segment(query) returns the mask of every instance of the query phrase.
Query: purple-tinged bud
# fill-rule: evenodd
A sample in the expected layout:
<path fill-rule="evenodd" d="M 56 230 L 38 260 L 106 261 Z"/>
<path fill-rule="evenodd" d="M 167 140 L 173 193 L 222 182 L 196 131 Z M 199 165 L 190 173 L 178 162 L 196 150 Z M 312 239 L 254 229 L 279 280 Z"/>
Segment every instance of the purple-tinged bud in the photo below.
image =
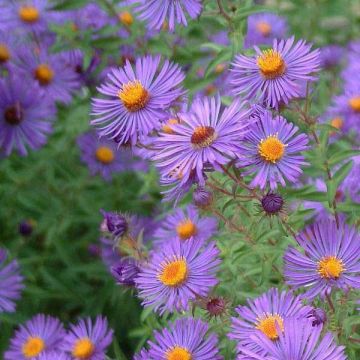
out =
<path fill-rule="evenodd" d="M 318 326 L 325 323 L 327 320 L 326 312 L 322 309 L 320 308 L 316 308 L 312 310 L 311 310 L 308 316 L 312 321 L 312 325 L 314 326 Z"/>
<path fill-rule="evenodd" d="M 34 226 L 34 222 L 30 220 L 24 220 L 19 223 L 18 228 L 19 233 L 23 236 L 29 236 L 32 234 Z"/>
<path fill-rule="evenodd" d="M 128 223 L 126 217 L 120 214 L 113 212 L 107 212 L 103 210 L 100 210 L 100 211 L 104 217 L 104 221 L 101 225 L 101 230 L 105 229 L 109 232 L 116 237 L 121 237 L 127 232 L 128 228 Z"/>
<path fill-rule="evenodd" d="M 211 205 L 213 201 L 213 194 L 202 186 L 199 186 L 194 190 L 193 195 L 193 202 L 197 207 L 201 208 L 205 208 Z"/>
<path fill-rule="evenodd" d="M 116 265 L 111 268 L 111 273 L 114 278 L 119 285 L 122 285 L 132 287 L 135 285 L 135 279 L 140 271 L 139 264 L 134 258 L 122 258 Z"/>
<path fill-rule="evenodd" d="M 206 304 L 206 308 L 210 316 L 215 316 L 215 317 L 223 315 L 227 310 L 227 302 L 224 298 L 220 297 L 213 297 L 215 298 L 210 298 Z"/>
<path fill-rule="evenodd" d="M 284 201 L 281 195 L 276 193 L 267 193 L 261 200 L 261 205 L 264 211 L 269 215 L 273 215 L 277 214 L 282 210 L 284 205 Z"/>

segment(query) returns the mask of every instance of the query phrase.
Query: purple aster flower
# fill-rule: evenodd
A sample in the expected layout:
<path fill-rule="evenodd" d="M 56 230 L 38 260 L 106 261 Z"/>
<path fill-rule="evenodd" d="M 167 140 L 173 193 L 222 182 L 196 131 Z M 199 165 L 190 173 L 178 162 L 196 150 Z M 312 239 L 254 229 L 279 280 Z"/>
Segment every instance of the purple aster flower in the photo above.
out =
<path fill-rule="evenodd" d="M 129 220 L 130 220 L 128 216 L 119 213 L 111 212 L 107 212 L 101 209 L 100 211 L 104 218 L 104 224 L 107 226 L 103 228 L 115 237 L 115 238 L 122 237 L 128 232 L 129 228 Z"/>
<path fill-rule="evenodd" d="M 248 16 L 248 20 L 247 31 L 244 41 L 244 48 L 248 48 L 257 45 L 271 45 L 274 39 L 276 38 L 280 39 L 285 37 L 287 30 L 287 23 L 286 19 L 282 17 L 272 13 L 259 13 Z"/>
<path fill-rule="evenodd" d="M 176 23 L 187 26 L 186 14 L 188 14 L 190 18 L 194 19 L 198 17 L 202 10 L 202 0 L 131 0 L 132 3 L 139 3 L 134 10 L 139 14 L 138 18 L 147 22 L 148 28 L 159 30 L 163 27 L 165 23 L 168 24 L 170 32 L 174 30 Z"/>
<path fill-rule="evenodd" d="M 290 317 L 294 317 L 298 319 L 306 318 L 312 308 L 308 306 L 303 306 L 299 297 L 295 297 L 291 292 L 280 291 L 275 288 L 273 288 L 255 299 L 248 299 L 248 305 L 236 307 L 236 311 L 240 317 L 233 317 L 231 331 L 228 335 L 230 339 L 235 339 L 238 343 L 238 351 L 240 352 L 243 346 L 255 351 L 259 350 L 259 346 L 251 339 L 253 335 L 260 332 L 272 341 L 279 339 L 279 329 L 284 330 L 284 320 Z"/>
<path fill-rule="evenodd" d="M 37 360 L 72 360 L 70 356 L 67 354 L 63 352 L 59 351 L 51 351 L 49 352 L 45 352 L 40 355 Z"/>
<path fill-rule="evenodd" d="M 342 61 L 344 59 L 345 51 L 341 46 L 333 44 L 331 44 L 320 49 L 320 53 L 321 65 L 324 68 L 331 68 L 339 65 Z"/>
<path fill-rule="evenodd" d="M 343 121 L 342 127 L 344 130 L 351 129 L 355 130 L 359 135 L 360 131 L 360 84 L 354 81 L 350 81 L 345 83 L 345 87 L 343 93 L 340 95 L 335 97 L 333 100 L 331 108 L 330 108 L 332 112 L 337 114 Z"/>
<path fill-rule="evenodd" d="M 72 93 L 80 87 L 80 79 L 78 74 L 71 68 L 67 64 L 64 60 L 64 56 L 62 53 L 48 54 L 46 50 L 42 49 L 39 51 L 31 51 L 27 49 L 19 53 L 17 59 L 18 60 L 17 64 L 19 69 L 35 79 L 43 91 L 46 98 L 66 104 L 70 103 L 72 99 Z"/>
<path fill-rule="evenodd" d="M 50 121 L 55 115 L 55 108 L 52 102 L 45 98 L 37 84 L 29 80 L 18 75 L 13 74 L 3 79 L 0 79 L 0 92 L 2 95 L 0 98 L 0 146 L 4 151 L 7 156 L 16 150 L 22 155 L 27 155 L 27 148 L 34 149 L 38 149 L 46 143 L 47 135 L 51 132 L 52 128 Z"/>
<path fill-rule="evenodd" d="M 14 57 L 16 50 L 16 41 L 14 37 L 10 34 L 4 31 L 0 31 L 0 71 L 2 66 L 7 67 L 12 61 Z"/>
<path fill-rule="evenodd" d="M 70 329 L 64 340 L 62 350 L 71 353 L 73 360 L 103 360 L 108 346 L 111 344 L 113 336 L 113 330 L 109 329 L 107 319 L 98 315 L 94 324 L 91 319 L 92 318 L 80 319 L 77 325 L 71 325 Z"/>
<path fill-rule="evenodd" d="M 34 32 L 39 33 L 48 30 L 48 23 L 59 20 L 59 15 L 55 12 L 51 10 L 51 3 L 46 0 L 16 0 L 12 1 L 6 1 L 6 5 L 1 9 L 2 17 L 0 28 L 6 31 L 13 31 L 14 29 L 30 33 Z"/>
<path fill-rule="evenodd" d="M 311 46 L 302 40 L 294 44 L 294 36 L 289 39 L 285 40 L 280 40 L 274 39 L 273 44 L 273 48 L 261 51 L 257 46 L 254 47 L 257 55 L 250 57 L 243 55 L 237 55 L 233 64 L 233 69 L 229 70 L 233 73 L 231 84 L 233 85 L 233 92 L 237 95 L 242 95 L 247 99 L 252 99 L 256 98 L 260 103 L 265 103 L 268 107 L 278 108 L 281 103 L 287 104 L 291 99 L 301 96 L 302 90 L 301 82 L 316 80 L 311 74 L 320 70 L 320 53 L 318 49 L 311 52 Z"/>
<path fill-rule="evenodd" d="M 20 268 L 16 260 L 13 260 L 9 262 L 7 260 L 7 252 L 3 249 L 0 248 L 0 313 L 5 312 L 15 312 L 15 300 L 19 300 L 21 291 L 24 287 L 23 278 L 20 274 Z"/>
<path fill-rule="evenodd" d="M 180 85 L 185 76 L 177 65 L 166 60 L 159 69 L 161 59 L 159 55 L 158 57 L 146 56 L 136 60 L 135 70 L 127 60 L 125 67 L 112 70 L 108 75 L 109 81 L 98 88 L 99 92 L 110 98 L 104 99 L 93 99 L 93 109 L 92 114 L 97 118 L 91 121 L 92 125 L 100 126 L 100 135 L 107 137 L 116 138 L 118 143 L 122 144 L 130 142 L 134 145 L 137 141 L 139 136 L 146 135 L 154 129 L 160 126 L 159 120 L 167 116 L 166 110 L 170 107 L 173 102 L 184 93 Z"/>
<path fill-rule="evenodd" d="M 327 332 L 322 338 L 321 336 L 322 326 L 314 328 L 308 320 L 293 318 L 289 318 L 284 320 L 284 332 L 280 331 L 278 342 L 273 342 L 259 332 L 252 335 L 252 339 L 264 351 L 256 353 L 245 347 L 240 347 L 242 354 L 237 357 L 238 360 L 303 360 L 346 360 L 347 356 L 345 354 L 343 346 L 337 346 L 331 333 Z M 283 329 L 277 324 L 278 331 Z"/>
<path fill-rule="evenodd" d="M 284 205 L 284 201 L 283 197 L 279 194 L 277 193 L 269 192 L 261 198 L 261 207 L 265 213 L 269 216 L 271 216 L 279 214 L 283 209 Z"/>
<path fill-rule="evenodd" d="M 152 252 L 150 260 L 147 264 L 142 264 L 142 268 L 135 282 L 139 292 L 139 296 L 143 299 L 143 305 L 147 307 L 151 306 L 162 314 L 167 310 L 171 312 L 175 310 L 179 311 L 188 309 L 190 301 L 195 300 L 197 296 L 203 297 L 208 294 L 211 288 L 217 284 L 217 280 L 215 276 L 220 260 L 218 259 L 219 251 L 213 242 L 208 244 L 200 252 L 201 243 L 191 239 L 185 242 L 175 239 L 157 250 Z"/>
<path fill-rule="evenodd" d="M 286 186 L 285 179 L 293 183 L 297 181 L 299 177 L 302 173 L 301 166 L 307 165 L 303 156 L 299 153 L 307 149 L 308 137 L 304 134 L 295 135 L 299 128 L 288 122 L 282 117 L 278 116 L 273 119 L 271 112 L 268 111 L 261 115 L 261 120 L 255 123 L 250 127 L 250 131 L 245 136 L 245 140 L 239 145 L 242 149 L 241 156 L 238 166 L 245 167 L 249 167 L 247 172 L 257 174 L 251 182 L 251 186 L 258 186 L 263 190 L 268 184 L 272 190 L 276 189 L 279 182 L 282 186 Z"/>
<path fill-rule="evenodd" d="M 132 170 L 147 170 L 147 165 L 142 159 L 135 159 L 130 149 L 122 148 L 123 147 L 118 148 L 117 144 L 114 141 L 101 138 L 99 139 L 96 133 L 92 131 L 93 132 L 88 132 L 80 136 L 77 141 L 79 147 L 81 151 L 81 160 L 88 165 L 91 175 L 99 174 L 107 181 L 111 180 L 113 174 Z"/>
<path fill-rule="evenodd" d="M 161 133 L 155 141 L 155 145 L 157 149 L 157 154 L 152 157 L 164 175 L 171 175 L 175 172 L 181 175 L 181 182 L 186 183 L 194 170 L 201 186 L 206 182 L 202 171 L 206 168 L 213 167 L 218 170 L 221 170 L 221 166 L 227 163 L 236 156 L 239 141 L 246 132 L 251 111 L 250 109 L 245 109 L 245 104 L 239 101 L 235 101 L 228 107 L 221 111 L 221 101 L 220 97 L 210 99 L 206 98 L 195 100 L 189 112 L 180 114 L 181 122 L 172 126 L 174 133 Z"/>
<path fill-rule="evenodd" d="M 118 263 L 111 268 L 111 272 L 117 283 L 117 284 L 126 286 L 131 287 L 135 286 L 135 279 L 140 271 L 140 266 L 138 262 L 133 258 L 129 257 L 120 259 Z"/>
<path fill-rule="evenodd" d="M 192 359 L 201 360 L 219 360 L 223 359 L 217 347 L 218 340 L 216 335 L 208 332 L 209 328 L 208 324 L 199 319 L 187 318 L 183 318 L 177 320 L 169 326 L 169 329 L 164 328 L 161 332 L 155 331 L 154 334 L 155 341 L 149 341 L 149 345 L 148 360 L 188 360 Z"/>
<path fill-rule="evenodd" d="M 50 316 L 39 314 L 29 320 L 16 331 L 14 336 L 11 340 L 9 350 L 6 351 L 4 356 L 5 360 L 22 360 L 37 359 L 38 356 L 43 353 L 54 350 L 59 350 L 59 348 L 62 344 L 65 334 L 63 326 L 59 320 Z"/>
<path fill-rule="evenodd" d="M 192 205 L 188 205 L 185 209 L 180 208 L 176 209 L 170 214 L 163 219 L 154 234 L 154 245 L 161 247 L 165 244 L 178 238 L 181 241 L 186 241 L 191 239 L 202 244 L 212 237 L 217 231 L 218 223 L 216 218 L 210 217 L 201 217 L 197 209 Z"/>
<path fill-rule="evenodd" d="M 345 290 L 352 288 L 360 288 L 360 237 L 355 228 L 342 223 L 338 230 L 335 221 L 324 221 L 307 227 L 301 234 L 296 237 L 297 242 L 304 250 L 304 254 L 290 245 L 284 256 L 285 266 L 284 275 L 288 284 L 296 289 L 306 287 L 305 297 L 309 299 L 314 299 L 318 294 L 322 297 L 330 293 L 333 288 L 338 288 Z"/>

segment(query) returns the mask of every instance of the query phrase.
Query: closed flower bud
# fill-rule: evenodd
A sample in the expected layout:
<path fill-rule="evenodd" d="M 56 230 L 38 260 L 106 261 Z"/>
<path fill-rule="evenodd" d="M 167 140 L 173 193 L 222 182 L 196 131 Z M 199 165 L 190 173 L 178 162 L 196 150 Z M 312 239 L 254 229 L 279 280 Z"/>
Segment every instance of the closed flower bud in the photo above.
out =
<path fill-rule="evenodd" d="M 205 208 L 211 205 L 213 201 L 213 194 L 209 191 L 203 187 L 199 186 L 198 186 L 193 193 L 193 202 L 197 207 L 201 208 Z"/>
<path fill-rule="evenodd" d="M 138 274 L 140 270 L 138 262 L 133 258 L 124 258 L 120 260 L 118 264 L 117 264 L 111 268 L 111 272 L 114 278 L 119 285 L 122 285 L 132 287 L 135 285 L 135 281 L 134 281 Z"/>
<path fill-rule="evenodd" d="M 275 215 L 277 214 L 283 209 L 284 203 L 282 196 L 276 193 L 267 193 L 261 200 L 261 205 L 266 214 L 271 215 Z"/>
<path fill-rule="evenodd" d="M 101 210 L 101 212 L 104 217 L 104 221 L 101 226 L 101 230 L 105 230 L 109 232 L 116 237 L 122 237 L 127 232 L 128 228 L 128 223 L 126 217 L 120 214 L 113 212 L 107 212 L 103 210 Z"/>

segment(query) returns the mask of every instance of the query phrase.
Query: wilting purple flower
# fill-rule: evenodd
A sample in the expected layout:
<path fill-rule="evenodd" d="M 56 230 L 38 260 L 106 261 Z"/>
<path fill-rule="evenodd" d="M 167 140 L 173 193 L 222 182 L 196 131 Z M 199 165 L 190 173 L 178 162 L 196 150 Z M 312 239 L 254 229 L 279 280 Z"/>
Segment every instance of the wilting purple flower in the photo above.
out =
<path fill-rule="evenodd" d="M 70 355 L 60 351 L 52 351 L 48 352 L 44 352 L 36 359 L 39 360 L 72 360 L 70 356 Z"/>
<path fill-rule="evenodd" d="M 241 158 L 237 165 L 243 167 L 248 167 L 248 173 L 255 173 L 256 175 L 252 181 L 251 186 L 258 186 L 263 189 L 269 184 L 271 190 L 276 189 L 279 182 L 282 186 L 286 186 L 285 179 L 293 183 L 297 181 L 299 177 L 302 173 L 301 166 L 307 165 L 304 158 L 299 152 L 307 150 L 308 138 L 305 134 L 294 135 L 298 132 L 298 127 L 288 122 L 282 117 L 278 116 L 273 119 L 271 112 L 267 111 L 261 116 L 261 120 L 251 125 L 250 130 L 245 136 L 244 140 L 240 145 L 242 149 L 241 154 Z"/>
<path fill-rule="evenodd" d="M 182 95 L 183 91 L 180 85 L 185 76 L 177 65 L 166 60 L 159 69 L 161 59 L 160 56 L 146 56 L 137 60 L 134 69 L 128 60 L 124 67 L 112 70 L 108 75 L 108 82 L 98 88 L 99 92 L 109 98 L 105 99 L 93 98 L 93 109 L 92 113 L 96 118 L 91 121 L 92 125 L 100 126 L 99 135 L 106 137 L 116 139 L 119 144 L 129 143 L 136 144 L 139 136 L 147 135 L 151 131 L 160 126 L 159 120 L 167 116 L 166 111 L 174 101 Z"/>
<path fill-rule="evenodd" d="M 222 358 L 217 347 L 218 340 L 216 335 L 208 332 L 209 328 L 208 324 L 199 319 L 187 318 L 183 318 L 177 320 L 171 324 L 168 329 L 164 328 L 161 332 L 157 331 L 154 331 L 154 341 L 149 341 L 148 360 L 152 360 L 167 359 L 171 360 L 180 359 L 188 360 L 192 359 L 201 360 L 221 360 Z"/>
<path fill-rule="evenodd" d="M 283 325 L 284 331 L 278 331 L 280 332 L 278 341 L 274 342 L 270 340 L 265 336 L 259 332 L 252 335 L 250 339 L 259 345 L 260 351 L 256 353 L 245 346 L 240 346 L 241 355 L 238 355 L 237 360 L 303 360 L 346 360 L 347 358 L 344 352 L 345 348 L 342 346 L 337 346 L 331 333 L 327 332 L 322 338 L 321 336 L 322 326 L 315 327 L 307 320 L 295 318 L 289 318 L 285 320 Z M 277 328 L 283 330 L 277 323 Z"/>
<path fill-rule="evenodd" d="M 284 256 L 285 266 L 284 273 L 287 283 L 296 289 L 305 287 L 306 291 L 303 296 L 309 299 L 312 299 L 319 295 L 323 297 L 331 292 L 333 288 L 339 288 L 345 290 L 352 288 L 360 288 L 360 237 L 357 231 L 354 227 L 350 227 L 342 222 L 338 229 L 335 221 L 324 221 L 307 227 L 296 239 L 300 247 L 304 248 L 304 254 L 290 245 Z"/>
<path fill-rule="evenodd" d="M 325 324 L 327 320 L 326 312 L 323 309 L 319 308 L 313 308 L 315 309 L 311 310 L 308 316 L 309 320 L 310 318 L 312 322 L 312 326 L 317 326 Z"/>
<path fill-rule="evenodd" d="M 113 235 L 115 238 L 124 236 L 127 232 L 129 228 L 129 217 L 122 214 L 113 212 L 107 212 L 103 210 L 100 210 L 104 218 L 104 219 L 106 226 L 107 231 Z"/>
<path fill-rule="evenodd" d="M 194 205 L 200 208 L 206 208 L 210 206 L 212 204 L 213 200 L 213 196 L 212 192 L 201 186 L 199 186 L 194 190 L 193 195 L 193 201 Z"/>
<path fill-rule="evenodd" d="M 282 17 L 272 13 L 259 13 L 257 14 L 253 14 L 248 17 L 247 32 L 244 41 L 244 48 L 248 48 L 257 45 L 272 45 L 274 38 L 280 39 L 285 37 L 287 30 L 287 23 L 286 19 Z"/>
<path fill-rule="evenodd" d="M 15 300 L 19 300 L 21 291 L 24 287 L 23 278 L 20 274 L 20 268 L 16 260 L 7 261 L 7 252 L 3 249 L 0 248 L 0 313 L 5 312 L 15 312 Z"/>
<path fill-rule="evenodd" d="M 218 170 L 221 170 L 221 165 L 228 163 L 231 159 L 235 158 L 239 142 L 245 133 L 249 122 L 250 109 L 245 109 L 245 103 L 240 103 L 240 101 L 235 101 L 228 107 L 221 111 L 221 101 L 220 97 L 210 99 L 206 98 L 195 100 L 189 112 L 180 114 L 181 122 L 172 126 L 173 133 L 160 133 L 159 137 L 154 141 L 157 151 L 153 158 L 163 174 L 170 175 L 176 172 L 181 178 L 181 182 L 185 184 L 194 170 L 201 186 L 205 181 L 203 174 L 203 170 L 207 167 L 213 167 Z"/>
<path fill-rule="evenodd" d="M 233 317 L 231 331 L 228 335 L 230 339 L 235 339 L 238 343 L 239 353 L 244 345 L 251 350 L 258 350 L 259 346 L 252 340 L 252 336 L 259 332 L 263 333 L 266 337 L 272 341 L 277 340 L 281 332 L 284 328 L 284 320 L 290 317 L 294 317 L 298 319 L 306 318 L 309 312 L 312 308 L 308 306 L 303 306 L 299 297 L 295 297 L 291 292 L 280 291 L 274 287 L 256 299 L 248 299 L 248 305 L 236 307 L 236 311 L 240 317 Z"/>
<path fill-rule="evenodd" d="M 211 288 L 217 284 L 217 280 L 215 276 L 220 261 L 218 258 L 219 252 L 214 243 L 210 243 L 203 248 L 201 243 L 191 239 L 185 242 L 178 240 L 171 241 L 152 253 L 148 264 L 143 264 L 140 272 L 135 281 L 137 289 L 145 307 L 153 306 L 155 311 L 159 311 L 161 315 L 167 310 L 171 312 L 185 310 L 189 309 L 189 302 L 193 300 L 198 296 L 202 297 L 207 296 Z"/>
<path fill-rule="evenodd" d="M 257 46 L 254 47 L 256 51 L 256 56 L 249 57 L 244 55 L 237 55 L 233 64 L 233 69 L 231 69 L 233 75 L 231 83 L 233 86 L 233 91 L 235 95 L 241 95 L 248 99 L 252 100 L 256 99 L 261 103 L 265 103 L 268 107 L 278 108 L 281 103 L 287 104 L 291 99 L 302 96 L 302 82 L 316 80 L 311 74 L 320 70 L 320 54 L 318 49 L 311 52 L 311 46 L 302 40 L 294 44 L 294 36 L 286 40 L 280 40 L 274 39 L 273 44 L 273 48 L 261 51 Z"/>
<path fill-rule="evenodd" d="M 80 82 L 79 75 L 74 70 L 67 66 L 61 53 L 52 54 L 48 54 L 46 50 L 42 49 L 38 51 L 32 51 L 28 49 L 24 50 L 17 55 L 17 64 L 20 70 L 28 76 L 33 77 L 37 82 L 44 93 L 44 98 L 67 104 L 71 102 L 72 98 L 72 93 L 79 88 Z"/>
<path fill-rule="evenodd" d="M 120 147 L 120 149 L 113 140 L 109 140 L 102 138 L 99 139 L 95 132 L 91 131 L 81 135 L 77 140 L 77 143 L 81 151 L 81 160 L 88 165 L 91 175 L 99 174 L 107 181 L 112 180 L 112 175 L 121 172 L 135 170 L 147 170 L 147 165 L 142 159 L 135 159 L 131 149 Z"/>
<path fill-rule="evenodd" d="M 113 330 L 109 329 L 107 319 L 98 315 L 94 324 L 91 319 L 92 318 L 80 319 L 77 325 L 71 325 L 70 329 L 65 338 L 62 348 L 63 351 L 69 352 L 74 360 L 103 360 L 108 346 L 111 344 L 113 335 Z"/>
<path fill-rule="evenodd" d="M 23 360 L 36 359 L 39 355 L 52 350 L 59 350 L 59 348 L 62 344 L 65 334 L 63 326 L 59 320 L 50 316 L 39 314 L 29 320 L 16 331 L 14 336 L 11 340 L 9 350 L 5 351 L 4 360 Z"/>
<path fill-rule="evenodd" d="M 46 0 L 28 0 L 24 1 L 18 0 L 13 1 L 6 1 L 6 5 L 1 10 L 2 19 L 0 26 L 4 31 L 19 31 L 19 30 L 30 34 L 34 32 L 37 33 L 48 30 L 48 23 L 60 20 L 59 14 L 51 10 L 51 3 Z"/>
<path fill-rule="evenodd" d="M 345 51 L 341 46 L 333 44 L 331 44 L 320 49 L 320 53 L 321 65 L 323 68 L 331 68 L 336 66 L 340 64 L 344 58 L 345 52 Z"/>
<path fill-rule="evenodd" d="M 197 209 L 193 205 L 189 205 L 185 208 L 178 208 L 164 218 L 159 225 L 153 236 L 154 240 L 154 245 L 161 247 L 165 244 L 177 239 L 184 242 L 191 239 L 202 244 L 208 240 L 216 233 L 218 224 L 217 219 L 212 217 L 201 217 Z"/>
<path fill-rule="evenodd" d="M 14 74 L 0 80 L 0 111 L 0 146 L 4 151 L 7 156 L 16 150 L 22 155 L 27 155 L 27 148 L 35 149 L 39 148 L 45 144 L 47 139 L 47 134 L 51 132 L 52 128 L 50 121 L 55 115 L 55 108 L 52 102 L 42 96 L 42 93 L 37 84 L 29 80 L 18 75 Z"/>
<path fill-rule="evenodd" d="M 139 263 L 135 259 L 131 258 L 121 258 L 118 263 L 111 268 L 111 272 L 113 276 L 119 285 L 122 285 L 132 287 L 135 285 L 135 281 L 134 281 L 138 274 L 140 270 Z"/>
<path fill-rule="evenodd" d="M 170 31 L 174 31 L 176 23 L 187 26 L 186 14 L 190 15 L 190 18 L 194 19 L 200 15 L 202 8 L 201 0 L 175 0 L 177 1 L 169 0 L 131 0 L 132 3 L 139 3 L 134 10 L 139 14 L 138 18 L 147 22 L 148 28 L 153 29 L 160 30 L 166 21 L 169 27 Z"/>

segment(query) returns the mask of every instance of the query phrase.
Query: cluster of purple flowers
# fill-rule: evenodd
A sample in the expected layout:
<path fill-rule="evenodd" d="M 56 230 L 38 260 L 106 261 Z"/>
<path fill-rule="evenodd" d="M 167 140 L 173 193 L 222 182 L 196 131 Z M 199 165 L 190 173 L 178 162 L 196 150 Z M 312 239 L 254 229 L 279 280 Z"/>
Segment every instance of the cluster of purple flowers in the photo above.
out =
<path fill-rule="evenodd" d="M 98 315 L 94 323 L 90 318 L 79 320 L 77 324 L 71 325 L 69 329 L 65 330 L 62 323 L 56 318 L 42 314 L 38 314 L 19 327 L 11 340 L 9 349 L 4 353 L 4 360 L 26 360 L 30 359 L 53 360 L 101 360 L 105 358 L 105 353 L 113 338 L 113 331 L 109 329 L 107 319 Z"/>

